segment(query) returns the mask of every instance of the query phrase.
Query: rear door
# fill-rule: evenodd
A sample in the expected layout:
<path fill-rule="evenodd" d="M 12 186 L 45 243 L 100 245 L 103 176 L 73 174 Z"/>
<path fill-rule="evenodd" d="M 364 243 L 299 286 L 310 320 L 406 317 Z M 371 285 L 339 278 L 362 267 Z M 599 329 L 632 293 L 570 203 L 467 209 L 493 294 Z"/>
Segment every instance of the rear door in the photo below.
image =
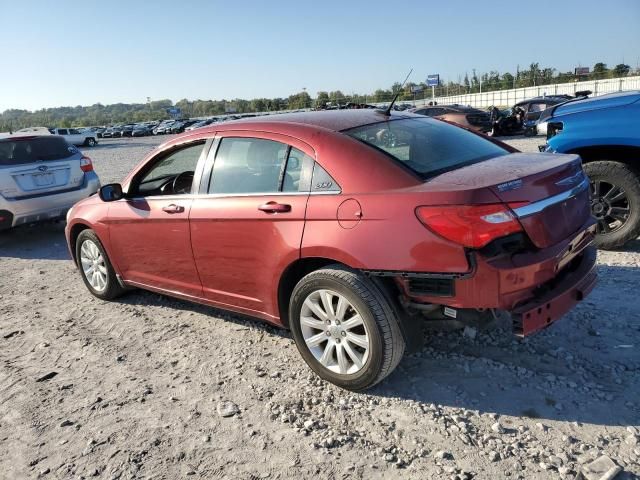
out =
<path fill-rule="evenodd" d="M 230 306 L 242 311 L 263 313 L 272 318 L 278 316 L 277 297 L 278 282 L 284 269 L 299 256 L 315 152 L 307 145 L 290 137 L 266 133 L 224 132 L 212 149 L 205 170 L 201 191 L 207 193 L 195 199 L 191 209 L 190 220 L 193 252 L 203 286 L 203 293 L 206 298 L 223 306 Z"/>
<path fill-rule="evenodd" d="M 8 199 L 17 199 L 53 193 L 78 188 L 84 183 L 84 173 L 79 165 L 82 155 L 76 147 L 69 145 L 63 137 L 52 135 L 30 137 L 15 137 L 0 141 L 0 195 Z"/>

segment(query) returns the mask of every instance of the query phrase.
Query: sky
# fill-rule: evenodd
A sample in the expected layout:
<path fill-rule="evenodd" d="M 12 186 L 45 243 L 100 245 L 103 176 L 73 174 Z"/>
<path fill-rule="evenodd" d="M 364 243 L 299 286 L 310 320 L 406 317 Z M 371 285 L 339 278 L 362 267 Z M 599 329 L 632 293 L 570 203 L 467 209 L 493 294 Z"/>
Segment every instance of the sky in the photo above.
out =
<path fill-rule="evenodd" d="M 286 97 L 305 88 L 313 98 L 318 91 L 341 90 L 344 94 L 372 92 L 403 80 L 410 68 L 414 69 L 410 81 L 423 81 L 428 74 L 440 73 L 442 80 L 456 80 L 474 68 L 480 73 L 492 70 L 514 72 L 517 66 L 526 67 L 532 62 L 566 71 L 601 61 L 611 66 L 623 62 L 636 67 L 640 61 L 640 0 L 532 0 L 437 1 L 323 0 L 236 0 L 160 0 L 150 1 L 0 0 L 0 112 L 10 108 L 33 110 L 47 107 L 118 103 L 145 103 L 147 99 L 160 100 Z"/>

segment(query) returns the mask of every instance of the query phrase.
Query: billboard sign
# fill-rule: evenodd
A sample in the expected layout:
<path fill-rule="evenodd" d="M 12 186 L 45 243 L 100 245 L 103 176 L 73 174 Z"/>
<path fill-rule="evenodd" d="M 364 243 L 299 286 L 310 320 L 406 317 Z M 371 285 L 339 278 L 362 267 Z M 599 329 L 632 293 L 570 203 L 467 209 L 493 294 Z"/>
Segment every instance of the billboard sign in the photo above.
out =
<path fill-rule="evenodd" d="M 590 68 L 588 67 L 576 67 L 575 70 L 575 74 L 576 76 L 589 75 L 590 71 Z"/>
<path fill-rule="evenodd" d="M 411 85 L 411 93 L 415 94 L 423 91 L 423 89 L 421 86 L 417 85 L 413 85 L 412 87 Z"/>
<path fill-rule="evenodd" d="M 439 78 L 439 74 L 433 74 L 427 76 L 427 80 L 426 82 L 428 86 L 433 87 L 438 86 L 440 82 Z"/>
<path fill-rule="evenodd" d="M 168 114 L 175 118 L 178 118 L 181 114 L 181 109 L 176 107 L 171 107 L 166 110 Z"/>

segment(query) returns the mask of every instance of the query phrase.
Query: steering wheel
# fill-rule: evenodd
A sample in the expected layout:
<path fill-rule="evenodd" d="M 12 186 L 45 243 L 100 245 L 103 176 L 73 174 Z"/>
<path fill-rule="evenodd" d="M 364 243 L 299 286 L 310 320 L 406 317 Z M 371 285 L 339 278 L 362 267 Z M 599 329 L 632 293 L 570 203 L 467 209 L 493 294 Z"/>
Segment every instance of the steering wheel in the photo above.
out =
<path fill-rule="evenodd" d="M 194 171 L 184 171 L 174 177 L 172 184 L 172 194 L 183 194 L 190 193 L 194 177 Z"/>

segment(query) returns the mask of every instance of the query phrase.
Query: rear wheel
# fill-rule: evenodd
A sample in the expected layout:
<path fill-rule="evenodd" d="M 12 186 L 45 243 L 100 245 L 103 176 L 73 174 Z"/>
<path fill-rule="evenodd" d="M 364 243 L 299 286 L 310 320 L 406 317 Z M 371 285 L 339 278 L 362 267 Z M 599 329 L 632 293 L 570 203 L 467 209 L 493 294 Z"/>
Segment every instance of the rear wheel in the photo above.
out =
<path fill-rule="evenodd" d="M 92 294 L 97 297 L 104 300 L 110 300 L 115 298 L 122 294 L 125 290 L 118 282 L 115 271 L 99 239 L 93 230 L 88 229 L 82 231 L 79 235 L 76 241 L 76 257 L 78 264 L 84 283 Z"/>
<path fill-rule="evenodd" d="M 597 221 L 597 233 L 595 241 L 596 246 L 602 249 L 613 249 L 621 247 L 628 241 L 637 238 L 640 233 L 640 180 L 637 173 L 623 163 L 612 161 L 595 161 L 584 164 L 584 169 L 589 177 L 591 184 L 591 205 L 592 213 Z"/>
<path fill-rule="evenodd" d="M 96 144 L 97 143 L 95 139 L 93 138 L 87 138 L 85 141 L 85 145 L 89 146 L 90 147 L 94 147 Z"/>
<path fill-rule="evenodd" d="M 339 265 L 333 265 L 313 272 L 302 278 L 293 291 L 289 311 L 290 325 L 297 347 L 307 364 L 322 378 L 342 388 L 357 391 L 369 388 L 382 380 L 393 371 L 403 356 L 405 344 L 393 307 L 376 285 L 361 274 Z"/>

